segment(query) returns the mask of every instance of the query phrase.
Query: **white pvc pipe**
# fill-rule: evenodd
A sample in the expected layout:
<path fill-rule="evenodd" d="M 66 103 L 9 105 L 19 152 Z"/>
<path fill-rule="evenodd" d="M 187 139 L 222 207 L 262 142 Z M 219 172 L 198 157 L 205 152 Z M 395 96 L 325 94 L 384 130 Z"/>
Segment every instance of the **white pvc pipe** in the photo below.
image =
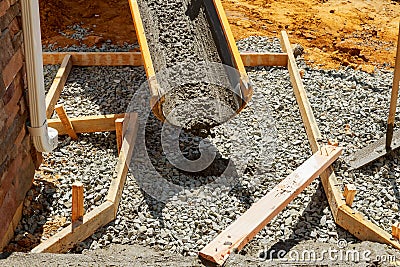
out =
<path fill-rule="evenodd" d="M 42 50 L 40 26 L 40 20 L 38 0 L 21 0 L 22 16 L 24 40 L 26 68 L 28 87 L 30 118 L 30 122 L 29 131 L 32 137 L 35 148 L 40 152 L 50 152 L 57 146 L 58 140 L 58 134 L 57 130 L 48 127 L 46 115 L 46 110 L 44 84 L 43 67 Z"/>

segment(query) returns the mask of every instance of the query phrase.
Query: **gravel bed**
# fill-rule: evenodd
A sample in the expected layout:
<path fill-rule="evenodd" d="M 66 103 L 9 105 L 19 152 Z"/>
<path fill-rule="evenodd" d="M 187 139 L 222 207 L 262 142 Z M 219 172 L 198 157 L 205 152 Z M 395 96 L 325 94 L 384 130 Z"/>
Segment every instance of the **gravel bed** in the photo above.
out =
<path fill-rule="evenodd" d="M 206 190 L 200 201 L 180 203 L 171 198 L 163 202 L 143 189 L 140 179 L 129 174 L 124 189 L 117 219 L 74 248 L 73 252 L 100 248 L 113 244 L 139 244 L 186 255 L 193 255 L 246 210 L 253 203 L 263 196 L 311 155 L 308 142 L 286 69 L 271 67 L 248 68 L 248 74 L 254 85 L 255 92 L 252 103 L 236 118 L 241 128 L 219 126 L 212 131 L 213 136 L 207 137 L 220 153 L 219 160 L 226 159 L 229 155 L 241 162 L 236 156 L 234 144 L 250 142 L 245 154 L 245 167 L 230 192 Z M 350 153 L 384 135 L 389 93 L 393 72 L 377 71 L 374 75 L 348 69 L 324 71 L 309 68 L 299 59 L 300 66 L 305 70 L 304 83 L 325 142 L 329 138 L 336 138 L 345 149 L 344 156 L 334 165 L 340 182 L 354 182 L 358 188 L 354 208 L 388 231 L 393 222 L 399 220 L 398 211 L 399 192 L 396 184 L 399 180 L 400 172 L 397 158 L 392 161 L 383 160 L 357 171 L 349 172 L 345 159 Z M 115 137 L 113 133 L 83 134 L 77 142 L 61 137 L 62 142 L 55 152 L 45 155 L 44 173 L 57 178 L 59 182 L 52 183 L 53 189 L 49 191 L 41 172 L 35 177 L 42 184 L 35 189 L 41 193 L 33 202 L 37 203 L 46 201 L 50 211 L 39 210 L 30 221 L 25 215 L 18 227 L 17 234 L 24 235 L 38 217 L 38 229 L 46 220 L 51 221 L 55 215 L 69 217 L 70 186 L 74 180 L 82 180 L 85 184 L 85 207 L 89 210 L 102 201 L 111 179 L 116 161 Z M 264 229 L 240 253 L 256 255 L 259 249 L 282 243 L 294 243 L 306 240 L 334 243 L 343 238 L 350 242 L 358 241 L 335 224 L 320 182 L 316 180 L 293 201 Z M 66 104 L 68 114 L 72 116 L 124 112 L 135 91 L 145 79 L 143 68 L 122 68 L 101 67 L 79 68 L 74 67 L 61 98 Z M 151 114 L 146 127 L 153 134 L 148 140 L 147 151 L 156 169 L 160 171 L 165 179 L 181 185 L 192 192 L 196 190 L 196 179 L 205 179 L 204 175 L 189 175 L 171 167 L 162 155 L 157 137 L 160 124 Z M 264 51 L 279 52 L 279 42 L 274 39 L 253 37 L 237 42 L 241 51 Z M 196 147 L 201 138 L 187 134 L 181 134 L 181 141 L 185 146 L 183 153 L 198 153 Z M 45 72 L 47 84 L 57 68 L 46 67 Z M 214 179 L 216 167 L 206 178 Z M 269 133 L 259 138 L 255 137 L 265 130 Z M 257 147 L 265 149 L 257 152 Z"/>

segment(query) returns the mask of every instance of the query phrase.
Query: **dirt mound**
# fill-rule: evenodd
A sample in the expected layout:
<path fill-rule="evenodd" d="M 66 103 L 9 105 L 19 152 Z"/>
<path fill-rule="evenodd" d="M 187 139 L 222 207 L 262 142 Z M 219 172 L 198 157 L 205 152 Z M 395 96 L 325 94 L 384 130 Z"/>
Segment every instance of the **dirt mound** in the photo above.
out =
<path fill-rule="evenodd" d="M 40 0 L 40 9 L 43 45 L 54 44 L 61 47 L 68 46 L 73 44 L 80 45 L 84 44 L 89 46 L 98 45 L 109 40 L 115 44 L 122 45 L 125 43 L 136 43 L 136 37 L 132 20 L 128 1 L 110 0 L 93 0 L 89 1 L 83 0 Z M 75 31 L 74 24 L 88 30 L 89 34 L 81 38 L 71 37 Z"/>

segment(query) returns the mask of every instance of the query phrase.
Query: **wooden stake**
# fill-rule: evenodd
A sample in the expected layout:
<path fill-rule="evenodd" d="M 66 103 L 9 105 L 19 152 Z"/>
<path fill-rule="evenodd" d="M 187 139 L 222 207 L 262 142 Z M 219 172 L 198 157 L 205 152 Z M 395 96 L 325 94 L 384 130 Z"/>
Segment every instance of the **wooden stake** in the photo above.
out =
<path fill-rule="evenodd" d="M 344 189 L 344 193 L 343 194 L 345 198 L 346 203 L 350 208 L 352 205 L 355 197 L 356 191 L 356 186 L 353 184 L 346 184 Z"/>
<path fill-rule="evenodd" d="M 66 113 L 64 108 L 62 104 L 60 104 L 55 106 L 55 109 L 64 127 L 66 132 L 71 138 L 75 140 L 79 138 L 78 137 L 69 118 Z"/>
<path fill-rule="evenodd" d="M 400 223 L 398 222 L 397 222 L 393 224 L 392 227 L 392 237 L 396 239 L 397 240 L 399 240 L 400 238 Z"/>
<path fill-rule="evenodd" d="M 124 118 L 119 118 L 115 120 L 115 122 L 116 138 L 117 142 L 118 154 L 120 154 L 121 146 L 122 146 L 123 134 L 123 126 Z"/>
<path fill-rule="evenodd" d="M 72 186 L 72 218 L 71 216 L 72 224 L 75 225 L 78 221 L 78 223 L 82 223 L 82 219 L 84 215 L 84 196 L 83 192 L 84 188 L 82 183 L 80 182 L 75 182 Z"/>
<path fill-rule="evenodd" d="M 49 118 L 53 115 L 54 108 L 60 96 L 72 67 L 72 60 L 71 55 L 67 54 L 66 54 L 64 55 L 63 56 L 63 60 L 54 80 L 46 96 L 45 103 L 46 101 L 46 117 Z"/>
<path fill-rule="evenodd" d="M 319 175 L 327 168 L 338 158 L 342 151 L 340 147 L 327 146 L 323 147 L 324 153 L 317 152 L 280 183 L 271 191 L 257 202 L 225 230 L 221 233 L 211 242 L 199 252 L 199 255 L 205 259 L 216 263 L 222 265 L 233 251 L 242 249 L 261 229 L 277 215 Z"/>

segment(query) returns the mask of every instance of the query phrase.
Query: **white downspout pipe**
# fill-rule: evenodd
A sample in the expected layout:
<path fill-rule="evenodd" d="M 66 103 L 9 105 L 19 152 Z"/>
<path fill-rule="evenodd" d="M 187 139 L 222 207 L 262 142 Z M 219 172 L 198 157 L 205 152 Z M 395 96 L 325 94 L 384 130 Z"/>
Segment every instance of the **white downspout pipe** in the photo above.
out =
<path fill-rule="evenodd" d="M 29 131 L 32 137 L 35 148 L 40 152 L 50 152 L 57 146 L 58 140 L 58 134 L 57 129 L 49 128 L 47 123 L 45 98 L 44 81 L 43 69 L 42 48 L 41 39 L 39 7 L 38 0 L 21 0 L 22 18 L 24 39 L 26 70 L 28 86 L 28 92 L 30 115 L 30 122 Z"/>

